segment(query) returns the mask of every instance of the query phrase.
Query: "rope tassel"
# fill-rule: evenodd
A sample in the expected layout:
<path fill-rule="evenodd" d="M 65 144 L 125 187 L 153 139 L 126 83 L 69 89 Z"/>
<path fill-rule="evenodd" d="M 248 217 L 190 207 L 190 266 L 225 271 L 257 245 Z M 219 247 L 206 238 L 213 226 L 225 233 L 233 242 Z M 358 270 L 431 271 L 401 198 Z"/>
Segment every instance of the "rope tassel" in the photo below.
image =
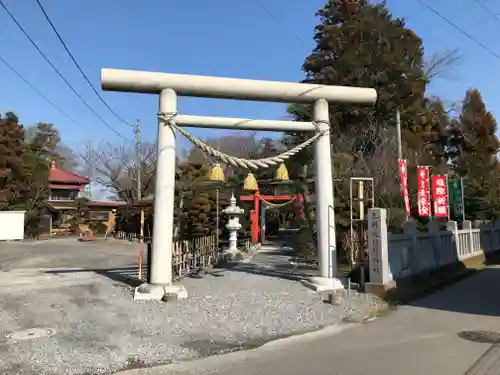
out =
<path fill-rule="evenodd" d="M 219 163 L 216 163 L 212 169 L 212 170 L 210 178 L 211 181 L 224 181 L 225 179 L 224 173 Z"/>
<path fill-rule="evenodd" d="M 276 172 L 275 179 L 278 180 L 284 181 L 289 180 L 289 174 L 285 164 L 283 163 L 281 163 Z"/>
<path fill-rule="evenodd" d="M 244 187 L 243 185 L 244 190 L 249 191 L 257 191 L 259 190 L 257 181 L 254 175 L 250 171 L 246 177 L 244 181 Z"/>

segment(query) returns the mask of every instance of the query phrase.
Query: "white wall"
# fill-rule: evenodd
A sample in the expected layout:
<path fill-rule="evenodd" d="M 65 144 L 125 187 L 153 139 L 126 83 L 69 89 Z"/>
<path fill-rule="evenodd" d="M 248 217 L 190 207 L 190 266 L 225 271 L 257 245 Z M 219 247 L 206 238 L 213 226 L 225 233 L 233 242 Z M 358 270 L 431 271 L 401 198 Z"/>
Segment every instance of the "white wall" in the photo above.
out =
<path fill-rule="evenodd" d="M 20 240 L 24 239 L 24 227 L 25 211 L 0 211 L 0 241 L 11 240 Z"/>

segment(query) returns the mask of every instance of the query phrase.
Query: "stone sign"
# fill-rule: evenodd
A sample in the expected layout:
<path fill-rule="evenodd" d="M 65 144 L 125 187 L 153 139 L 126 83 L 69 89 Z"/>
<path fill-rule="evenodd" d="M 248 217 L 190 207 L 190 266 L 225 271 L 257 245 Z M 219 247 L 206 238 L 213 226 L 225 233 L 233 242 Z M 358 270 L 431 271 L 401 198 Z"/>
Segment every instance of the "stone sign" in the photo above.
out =
<path fill-rule="evenodd" d="M 368 210 L 368 253 L 370 272 L 370 283 L 387 284 L 391 279 L 389 274 L 388 251 L 387 223 L 386 220 L 387 217 L 386 210 L 381 208 L 372 208 Z"/>

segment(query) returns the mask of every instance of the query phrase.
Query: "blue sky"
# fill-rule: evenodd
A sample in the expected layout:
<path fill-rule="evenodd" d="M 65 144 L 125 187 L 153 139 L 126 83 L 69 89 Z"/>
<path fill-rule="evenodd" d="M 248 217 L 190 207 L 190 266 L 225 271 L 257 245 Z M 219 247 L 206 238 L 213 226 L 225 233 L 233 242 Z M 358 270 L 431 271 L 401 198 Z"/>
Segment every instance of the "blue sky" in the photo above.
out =
<path fill-rule="evenodd" d="M 303 60 L 313 47 L 313 29 L 318 20 L 313 15 L 326 0 L 249 0 L 237 2 L 228 0 L 188 1 L 145 0 L 141 1 L 107 0 L 42 0 L 43 5 L 77 60 L 94 84 L 100 89 L 100 69 L 105 67 L 259 79 L 298 81 L 303 78 L 301 67 Z M 117 144 L 123 141 L 106 128 L 79 100 L 52 70 L 4 12 L 0 8 L 0 55 L 16 68 L 20 73 L 82 126 L 78 127 L 48 104 L 0 63 L 0 112 L 12 110 L 20 116 L 22 123 L 29 125 L 39 121 L 53 122 L 59 130 L 66 144 L 76 150 L 82 150 L 86 137 L 91 136 L 95 144 L 105 140 Z M 388 4 L 395 15 L 407 17 L 411 27 L 423 38 L 427 54 L 446 49 L 459 47 L 465 58 L 448 80 L 436 81 L 430 91 L 450 101 L 461 99 L 467 87 L 479 87 L 492 113 L 500 116 L 500 103 L 495 78 L 500 62 L 422 6 L 417 0 L 390 0 Z M 3 0 L 13 14 L 75 88 L 106 121 L 127 138 L 134 137 L 131 129 L 119 121 L 105 108 L 80 75 L 47 23 L 34 0 Z M 424 0 L 494 51 L 500 53 L 493 35 L 500 31 L 500 25 L 479 6 L 476 0 Z M 284 105 L 278 104 L 185 98 L 180 101 L 179 111 L 186 114 L 259 118 L 283 118 L 286 114 Z M 104 92 L 104 99 L 129 123 L 141 118 L 143 139 L 155 139 L 157 102 L 156 96 Z M 500 12 L 500 4 L 486 0 L 485 5 L 494 13 Z M 259 2 L 280 19 L 278 23 L 259 6 Z M 202 130 L 193 130 L 194 134 L 204 137 L 215 133 Z"/>

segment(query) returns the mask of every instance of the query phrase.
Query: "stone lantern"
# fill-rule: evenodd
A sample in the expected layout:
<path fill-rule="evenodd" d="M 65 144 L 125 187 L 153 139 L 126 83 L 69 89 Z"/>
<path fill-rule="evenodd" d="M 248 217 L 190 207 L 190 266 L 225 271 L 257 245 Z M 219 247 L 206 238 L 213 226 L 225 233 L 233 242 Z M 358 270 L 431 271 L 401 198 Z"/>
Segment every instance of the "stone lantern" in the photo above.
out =
<path fill-rule="evenodd" d="M 237 245 L 237 234 L 238 230 L 242 227 L 239 221 L 239 219 L 244 212 L 244 209 L 236 205 L 236 199 L 233 193 L 230 200 L 230 205 L 222 211 L 222 213 L 229 216 L 229 219 L 226 227 L 229 232 L 229 247 L 225 251 L 226 257 L 231 259 L 236 256 L 239 252 Z"/>

